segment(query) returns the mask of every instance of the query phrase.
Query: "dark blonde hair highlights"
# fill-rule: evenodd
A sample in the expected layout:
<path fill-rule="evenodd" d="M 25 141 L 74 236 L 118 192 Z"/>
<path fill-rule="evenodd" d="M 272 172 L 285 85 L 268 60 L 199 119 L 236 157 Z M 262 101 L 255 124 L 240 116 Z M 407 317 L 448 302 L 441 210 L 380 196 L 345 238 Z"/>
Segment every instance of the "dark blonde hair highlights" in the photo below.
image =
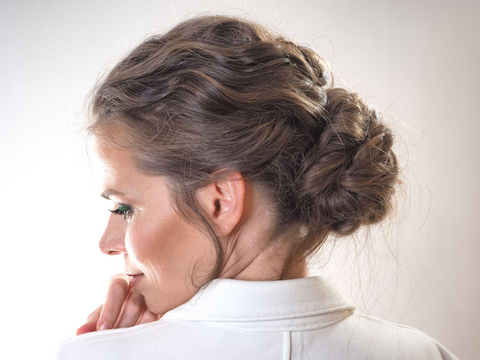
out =
<path fill-rule="evenodd" d="M 205 285 L 220 275 L 224 259 L 223 248 L 212 224 L 197 202 L 195 195 L 196 190 L 222 177 L 230 171 L 238 171 L 244 179 L 258 187 L 276 218 L 271 241 L 295 225 L 303 228 L 301 239 L 292 239 L 292 250 L 281 280 L 289 266 L 318 250 L 330 234 L 341 236 L 351 235 L 362 226 L 381 222 L 392 208 L 391 199 L 399 182 L 397 157 L 392 150 L 393 134 L 381 119 L 379 113 L 370 107 L 354 92 L 335 86 L 327 63 L 312 49 L 299 45 L 259 24 L 239 17 L 213 15 L 195 17 L 180 23 L 164 34 L 150 37 L 135 48 L 99 82 L 92 93 L 90 132 L 115 145 L 132 149 L 137 167 L 145 173 L 165 176 L 169 181 L 173 201 L 179 214 L 209 234 L 217 252 L 217 261 Z"/>

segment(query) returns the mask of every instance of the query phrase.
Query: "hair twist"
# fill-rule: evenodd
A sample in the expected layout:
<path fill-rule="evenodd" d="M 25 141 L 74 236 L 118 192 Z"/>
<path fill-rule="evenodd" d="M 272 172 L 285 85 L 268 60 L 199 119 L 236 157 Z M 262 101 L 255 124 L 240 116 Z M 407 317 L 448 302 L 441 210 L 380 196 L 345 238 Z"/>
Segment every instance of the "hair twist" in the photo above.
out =
<path fill-rule="evenodd" d="M 397 182 L 398 165 L 396 155 L 392 150 L 393 140 L 393 133 L 379 118 L 378 112 L 365 104 L 358 94 L 342 88 L 334 88 L 325 89 L 327 102 L 324 116 L 322 120 L 325 124 L 324 128 L 313 148 L 306 154 L 302 167 L 303 180 L 301 184 L 300 199 L 304 210 L 303 215 L 315 229 L 330 229 L 340 235 L 351 235 L 362 225 L 370 225 L 382 220 L 391 207 L 390 200 Z"/>

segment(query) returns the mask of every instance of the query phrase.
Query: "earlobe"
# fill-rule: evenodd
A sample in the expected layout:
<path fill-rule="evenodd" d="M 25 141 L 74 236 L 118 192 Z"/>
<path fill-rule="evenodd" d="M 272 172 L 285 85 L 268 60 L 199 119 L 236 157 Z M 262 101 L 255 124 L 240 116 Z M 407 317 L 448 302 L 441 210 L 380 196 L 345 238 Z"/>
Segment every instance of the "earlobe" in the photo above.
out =
<path fill-rule="evenodd" d="M 202 206 L 206 211 L 216 226 L 219 236 L 226 236 L 230 234 L 233 229 L 239 222 L 243 212 L 243 206 L 245 195 L 245 186 L 243 178 L 239 172 L 236 172 L 223 179 L 210 184 L 197 191 L 197 198 Z"/>

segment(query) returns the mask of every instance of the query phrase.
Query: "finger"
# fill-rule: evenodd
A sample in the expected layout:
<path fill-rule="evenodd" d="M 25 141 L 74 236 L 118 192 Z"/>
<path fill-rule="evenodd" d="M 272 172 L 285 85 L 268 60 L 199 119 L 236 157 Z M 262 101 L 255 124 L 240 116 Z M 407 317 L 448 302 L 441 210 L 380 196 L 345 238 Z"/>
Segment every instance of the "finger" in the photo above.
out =
<path fill-rule="evenodd" d="M 84 325 L 77 329 L 76 334 L 77 336 L 85 333 L 92 332 L 97 330 L 97 323 L 100 316 L 101 311 L 103 307 L 103 304 L 102 304 L 96 309 L 88 316 Z"/>
<path fill-rule="evenodd" d="M 138 324 L 142 324 L 156 321 L 162 316 L 160 316 L 154 313 L 147 309 L 146 309 L 139 321 Z"/>
<path fill-rule="evenodd" d="M 130 327 L 135 325 L 144 311 L 146 307 L 145 301 L 143 295 L 137 292 L 132 289 L 131 288 L 127 299 L 125 302 L 122 313 L 119 320 L 117 322 L 114 327 L 119 328 Z"/>
<path fill-rule="evenodd" d="M 77 336 L 80 335 L 91 332 L 97 331 L 97 324 L 95 323 L 86 323 L 79 328 L 77 329 L 76 334 Z"/>
<path fill-rule="evenodd" d="M 104 330 L 113 328 L 120 315 L 121 310 L 126 298 L 130 288 L 129 284 L 125 279 L 121 278 L 112 278 L 109 285 L 106 299 L 97 324 L 97 330 Z"/>

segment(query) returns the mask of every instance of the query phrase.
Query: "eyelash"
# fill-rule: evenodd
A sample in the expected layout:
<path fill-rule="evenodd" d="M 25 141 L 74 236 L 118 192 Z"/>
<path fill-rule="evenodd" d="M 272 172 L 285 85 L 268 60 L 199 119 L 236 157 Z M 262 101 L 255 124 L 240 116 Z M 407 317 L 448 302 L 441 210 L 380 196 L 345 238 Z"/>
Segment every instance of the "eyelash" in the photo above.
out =
<path fill-rule="evenodd" d="M 118 215 L 123 215 L 125 220 L 128 218 L 126 217 L 130 217 L 132 212 L 132 208 L 130 206 L 122 204 L 119 204 L 117 209 L 113 210 L 108 210 L 112 213 Z M 127 208 L 125 209 L 120 209 L 122 208 Z"/>

